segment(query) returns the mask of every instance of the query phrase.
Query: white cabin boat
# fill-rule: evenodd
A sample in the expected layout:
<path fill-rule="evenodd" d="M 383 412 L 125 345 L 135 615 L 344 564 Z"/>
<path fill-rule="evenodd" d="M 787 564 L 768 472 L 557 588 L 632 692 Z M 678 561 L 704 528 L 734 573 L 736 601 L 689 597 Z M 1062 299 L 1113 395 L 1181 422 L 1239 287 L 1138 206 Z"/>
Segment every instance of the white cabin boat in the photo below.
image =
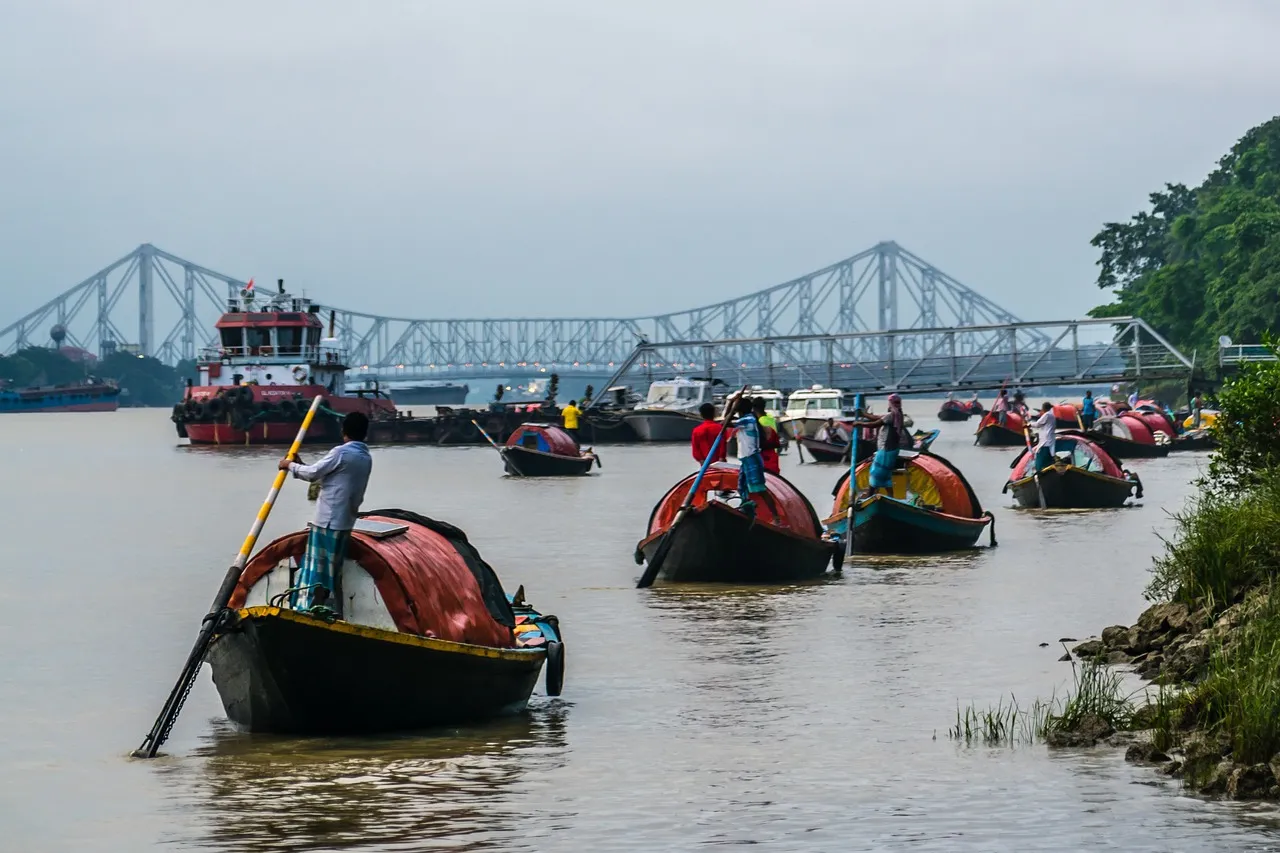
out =
<path fill-rule="evenodd" d="M 788 399 L 785 411 L 778 421 L 783 431 L 790 437 L 814 437 L 830 418 L 837 420 L 846 417 L 845 394 L 839 389 L 814 385 L 810 388 L 793 392 Z"/>
<path fill-rule="evenodd" d="M 702 404 L 714 401 L 713 384 L 705 380 L 678 377 L 672 379 L 656 381 L 651 384 L 644 402 L 622 417 L 641 441 L 690 441 L 693 430 L 701 420 L 698 411 Z"/>

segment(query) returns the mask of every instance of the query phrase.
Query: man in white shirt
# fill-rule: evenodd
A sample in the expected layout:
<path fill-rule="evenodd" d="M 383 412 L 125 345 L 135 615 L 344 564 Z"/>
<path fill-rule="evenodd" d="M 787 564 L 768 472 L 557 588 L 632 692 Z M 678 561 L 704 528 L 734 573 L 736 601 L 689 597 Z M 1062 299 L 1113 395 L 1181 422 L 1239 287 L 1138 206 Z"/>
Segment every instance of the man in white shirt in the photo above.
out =
<path fill-rule="evenodd" d="M 341 615 L 341 604 L 338 597 L 337 580 L 366 489 L 372 466 L 371 456 L 365 443 L 369 422 L 365 415 L 354 411 L 344 418 L 342 431 L 344 442 L 313 465 L 305 465 L 299 460 L 282 459 L 278 466 L 300 480 L 321 483 L 314 520 L 309 529 L 307 547 L 294 584 L 298 591 L 293 594 L 291 604 L 294 610 L 307 611 L 319 605 L 329 606 Z"/>
<path fill-rule="evenodd" d="M 1041 415 L 1031 424 L 1037 429 L 1037 446 L 1035 460 L 1036 471 L 1041 470 L 1053 463 L 1055 447 L 1056 416 L 1054 414 L 1052 404 L 1045 402 L 1041 408 Z"/>

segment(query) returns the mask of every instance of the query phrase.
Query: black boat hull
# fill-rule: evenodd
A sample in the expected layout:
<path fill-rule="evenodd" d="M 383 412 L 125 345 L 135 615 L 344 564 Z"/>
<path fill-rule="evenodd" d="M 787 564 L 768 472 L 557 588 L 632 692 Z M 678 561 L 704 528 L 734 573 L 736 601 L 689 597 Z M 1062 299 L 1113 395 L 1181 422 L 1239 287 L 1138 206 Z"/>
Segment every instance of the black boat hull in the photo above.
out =
<path fill-rule="evenodd" d="M 967 410 L 944 407 L 939 411 L 937 416 L 939 421 L 948 422 L 961 422 L 968 421 L 973 413 Z"/>
<path fill-rule="evenodd" d="M 1178 437 L 1172 444 L 1172 451 L 1203 451 L 1215 449 L 1218 445 L 1216 441 L 1208 431 L 1201 430 L 1196 434 L 1186 434 Z"/>
<path fill-rule="evenodd" d="M 639 439 L 644 442 L 691 442 L 693 430 L 703 421 L 695 414 L 672 410 L 650 409 L 637 409 L 623 416 L 623 422 L 627 424 Z"/>
<path fill-rule="evenodd" d="M 1042 469 L 1039 474 L 1039 488 L 1043 489 L 1046 508 L 1069 509 L 1117 508 L 1124 505 L 1137 485 L 1134 481 L 1085 471 L 1072 466 L 1064 468 L 1055 465 Z M 1019 506 L 1026 508 L 1040 508 L 1039 492 L 1034 478 L 1029 477 L 1007 484 Z"/>
<path fill-rule="evenodd" d="M 976 443 L 980 446 L 1025 446 L 1026 438 L 1023 434 L 997 424 L 988 424 L 977 433 Z"/>
<path fill-rule="evenodd" d="M 575 476 L 585 475 L 589 473 L 595 461 L 594 456 L 580 457 L 561 456 L 523 447 L 515 446 L 503 448 L 502 453 L 507 473 L 517 476 L 530 477 Z"/>
<path fill-rule="evenodd" d="M 827 463 L 848 462 L 849 444 L 837 444 L 801 436 L 795 439 L 814 462 Z"/>
<path fill-rule="evenodd" d="M 753 524 L 747 515 L 724 504 L 714 502 L 691 510 L 683 522 L 672 533 L 673 541 L 658 576 L 662 580 L 670 582 L 713 582 L 743 584 L 782 583 L 812 579 L 823 575 L 832 562 L 837 548 L 830 541 L 802 536 L 766 523 Z M 645 561 L 651 560 L 663 537 L 663 533 L 656 533 L 640 543 L 638 549 Z"/>
<path fill-rule="evenodd" d="M 1115 459 L 1150 458 L 1160 458 L 1168 455 L 1173 448 L 1173 444 L 1144 444 L 1099 432 L 1089 431 L 1086 435 Z"/>
<path fill-rule="evenodd" d="M 239 611 L 236 623 L 216 638 L 207 655 L 227 717 L 248 731 L 307 734 L 349 734 L 417 729 L 472 722 L 524 711 L 546 656 L 545 650 L 492 649 L 436 640 L 340 622 L 328 623 L 289 611 L 266 606 Z"/>

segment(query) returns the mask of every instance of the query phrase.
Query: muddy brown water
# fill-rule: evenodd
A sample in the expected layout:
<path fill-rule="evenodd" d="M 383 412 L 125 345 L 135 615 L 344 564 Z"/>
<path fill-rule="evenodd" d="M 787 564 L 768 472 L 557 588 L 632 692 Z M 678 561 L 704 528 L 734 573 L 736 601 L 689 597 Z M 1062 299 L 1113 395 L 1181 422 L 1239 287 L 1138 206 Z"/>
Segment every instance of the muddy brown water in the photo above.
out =
<path fill-rule="evenodd" d="M 655 499 L 693 464 L 684 447 L 603 447 L 603 469 L 590 478 L 539 482 L 507 479 L 492 448 L 378 448 L 366 507 L 403 506 L 462 525 L 509 587 L 524 583 L 532 603 L 561 617 L 567 636 L 567 686 L 559 700 L 536 694 L 528 715 L 483 726 L 373 739 L 300 739 L 240 734 L 228 726 L 206 671 L 160 760 L 127 759 L 151 723 L 192 640 L 198 621 L 269 485 L 278 450 L 180 447 L 162 410 L 125 410 L 110 414 L 0 417 L 5 487 L 0 502 L 5 561 L 0 605 L 0 851 L 236 850 L 696 850 L 710 845 L 759 843 L 771 850 L 1280 850 L 1280 823 L 1270 807 L 1201 802 L 1148 769 L 1126 765 L 1119 751 L 963 747 L 947 739 L 958 703 L 1032 700 L 1062 692 L 1071 676 L 1057 639 L 1084 636 L 1140 613 L 1148 566 L 1205 457 L 1191 454 L 1137 463 L 1148 492 L 1141 506 L 1114 512 L 1044 514 L 1014 511 L 1001 491 L 1014 451 L 972 447 L 971 424 L 946 424 L 934 449 L 960 466 L 998 520 L 999 547 L 947 558 L 861 560 L 832 580 L 792 588 L 632 588 L 639 571 L 630 557 Z M 839 468 L 799 463 L 793 451 L 783 470 L 825 514 Z M 312 508 L 297 482 L 290 483 L 268 525 L 268 537 L 303 526 Z M 908 401 L 908 409 L 926 429 L 937 404 Z"/>

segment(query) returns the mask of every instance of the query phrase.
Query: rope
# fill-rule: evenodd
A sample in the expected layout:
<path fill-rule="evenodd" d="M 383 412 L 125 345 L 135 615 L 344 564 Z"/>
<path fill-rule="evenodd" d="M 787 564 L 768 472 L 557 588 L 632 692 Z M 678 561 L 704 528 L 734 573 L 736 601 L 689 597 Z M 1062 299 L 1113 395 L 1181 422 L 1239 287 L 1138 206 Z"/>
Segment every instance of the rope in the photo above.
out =
<path fill-rule="evenodd" d="M 989 547 L 997 547 L 998 543 L 996 539 L 996 522 L 994 514 L 990 510 L 983 512 L 983 517 L 984 517 L 990 520 L 989 531 Z"/>

